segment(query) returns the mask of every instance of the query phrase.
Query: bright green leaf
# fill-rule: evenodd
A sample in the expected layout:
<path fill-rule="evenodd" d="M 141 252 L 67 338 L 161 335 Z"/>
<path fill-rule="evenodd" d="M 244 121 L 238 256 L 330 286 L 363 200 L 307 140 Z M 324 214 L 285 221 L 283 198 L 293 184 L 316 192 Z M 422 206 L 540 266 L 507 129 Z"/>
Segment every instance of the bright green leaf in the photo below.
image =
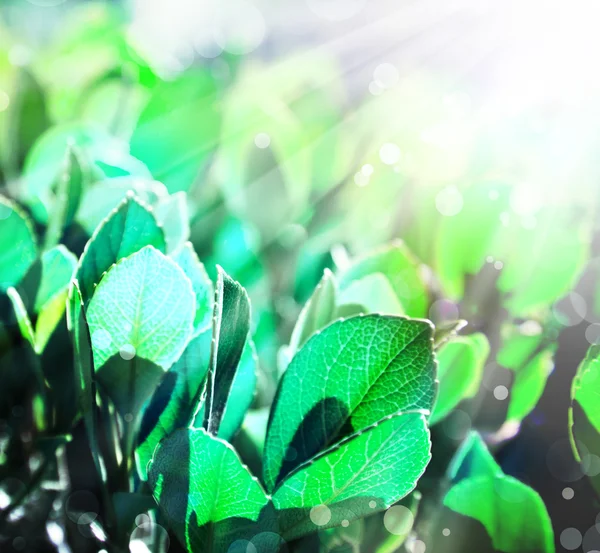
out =
<path fill-rule="evenodd" d="M 456 337 L 441 347 L 437 352 L 439 389 L 436 401 L 431 417 L 431 425 L 435 424 L 444 418 L 464 399 L 472 397 L 477 393 L 490 348 L 486 336 L 480 333 Z"/>
<path fill-rule="evenodd" d="M 282 379 L 273 405 L 265 449 L 264 478 L 270 490 L 287 474 L 341 437 L 360 430 L 391 414 L 412 409 L 431 409 L 435 393 L 435 363 L 432 351 L 432 328 L 430 322 L 380 315 L 367 315 L 335 322 L 308 340 L 290 363 Z"/>
<path fill-rule="evenodd" d="M 365 307 L 368 313 L 377 313 L 393 315 L 403 315 L 405 311 L 396 293 L 387 277 L 380 272 L 376 272 L 353 281 L 341 292 L 339 299 L 339 304 L 357 304 Z"/>
<path fill-rule="evenodd" d="M 257 522 L 263 509 L 268 503 L 268 499 L 257 480 L 252 476 L 229 444 L 208 434 L 204 429 L 182 429 L 174 432 L 159 444 L 149 468 L 149 481 L 155 498 L 171 527 L 190 553 L 203 553 L 207 551 L 225 553 L 245 527 Z"/>
<path fill-rule="evenodd" d="M 388 507 L 412 491 L 423 473 L 430 459 L 430 441 L 425 416 L 419 412 L 394 415 L 344 440 L 312 461 L 302 465 L 282 482 L 273 494 L 273 502 L 277 510 L 281 533 L 287 539 L 293 539 L 315 531 L 320 527 L 340 526 L 343 520 L 351 521 Z"/>

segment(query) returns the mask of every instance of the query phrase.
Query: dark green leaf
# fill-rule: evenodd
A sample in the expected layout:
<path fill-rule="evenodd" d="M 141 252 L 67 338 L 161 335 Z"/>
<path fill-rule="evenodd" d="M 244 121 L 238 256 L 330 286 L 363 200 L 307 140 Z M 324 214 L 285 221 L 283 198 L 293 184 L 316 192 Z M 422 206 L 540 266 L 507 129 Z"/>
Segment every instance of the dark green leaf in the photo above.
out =
<path fill-rule="evenodd" d="M 213 319 L 213 336 L 209 369 L 207 379 L 204 427 L 209 433 L 217 435 L 224 414 L 228 399 L 248 334 L 250 325 L 250 306 L 247 294 L 243 287 L 231 278 L 218 266 L 218 272 L 215 303 Z"/>

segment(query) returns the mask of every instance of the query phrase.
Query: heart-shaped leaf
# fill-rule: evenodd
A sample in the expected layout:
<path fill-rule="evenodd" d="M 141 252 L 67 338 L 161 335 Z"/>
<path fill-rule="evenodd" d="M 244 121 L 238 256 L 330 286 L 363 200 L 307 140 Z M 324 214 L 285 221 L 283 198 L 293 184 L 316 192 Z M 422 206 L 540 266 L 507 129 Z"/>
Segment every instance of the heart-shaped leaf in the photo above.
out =
<path fill-rule="evenodd" d="M 393 415 L 363 431 L 351 436 L 296 470 L 281 483 L 273 494 L 273 502 L 277 510 L 281 533 L 287 539 L 293 539 L 315 531 L 320 527 L 340 526 L 344 520 L 351 521 L 390 506 L 413 490 L 430 460 L 430 440 L 424 413 L 414 412 Z"/>
<path fill-rule="evenodd" d="M 8 287 L 17 285 L 37 257 L 37 246 L 34 231 L 31 222 L 24 212 L 14 203 L 0 196 L 0 291 L 5 291 Z"/>
<path fill-rule="evenodd" d="M 204 428 L 211 434 L 217 435 L 240 360 L 249 331 L 250 321 L 250 306 L 247 293 L 241 285 L 229 277 L 221 268 L 217 267 L 218 273 L 213 321 L 213 336 L 209 369 L 207 380 L 205 406 Z"/>
<path fill-rule="evenodd" d="M 271 489 L 288 473 L 340 438 L 360 430 L 391 414 L 412 409 L 431 410 L 436 388 L 435 363 L 432 351 L 432 327 L 429 322 L 381 315 L 368 315 L 335 322 L 308 340 L 289 365 L 282 379 L 272 408 L 265 448 L 264 465 L 264 476 L 267 486 Z"/>
<path fill-rule="evenodd" d="M 437 351 L 439 390 L 435 405 L 431 417 L 431 425 L 435 424 L 444 418 L 464 399 L 472 397 L 477 393 L 490 348 L 487 338 L 480 333 L 456 337 L 445 344 Z"/>
<path fill-rule="evenodd" d="M 204 429 L 179 429 L 159 443 L 149 468 L 149 481 L 155 499 L 178 537 L 190 553 L 203 553 L 207 551 L 225 553 L 236 539 L 254 536 L 257 532 L 255 526 L 268 502 L 268 498 L 258 482 L 241 462 L 233 448 L 225 442 L 208 434 Z M 248 526 L 251 533 L 247 535 Z"/>
<path fill-rule="evenodd" d="M 195 298 L 190 281 L 179 267 L 170 259 L 151 246 L 146 246 L 136 253 L 119 261 L 106 273 L 96 288 L 86 313 L 92 339 L 95 368 L 98 372 L 110 357 L 119 355 L 126 360 L 136 356 L 153 363 L 167 370 L 181 355 L 193 330 L 193 323 L 195 312 Z"/>
<path fill-rule="evenodd" d="M 121 259 L 133 254 L 145 246 L 151 246 L 164 253 L 166 249 L 164 235 L 151 212 L 132 196 L 128 196 L 107 218 L 96 230 L 88 243 L 80 260 L 76 277 L 79 282 L 83 299 L 86 307 L 94 293 L 94 289 L 106 271 Z"/>

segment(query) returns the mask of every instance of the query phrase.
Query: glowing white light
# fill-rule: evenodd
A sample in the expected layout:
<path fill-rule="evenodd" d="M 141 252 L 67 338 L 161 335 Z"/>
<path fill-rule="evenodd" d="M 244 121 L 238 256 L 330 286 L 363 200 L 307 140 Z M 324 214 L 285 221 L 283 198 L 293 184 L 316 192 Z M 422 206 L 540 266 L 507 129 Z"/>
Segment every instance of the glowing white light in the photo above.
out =
<path fill-rule="evenodd" d="M 391 143 L 384 143 L 381 147 L 379 151 L 379 155 L 382 162 L 388 165 L 394 165 L 399 161 L 401 152 L 399 147 L 395 144 Z"/>
<path fill-rule="evenodd" d="M 317 16 L 330 21 L 342 21 L 352 18 L 360 12 L 366 4 L 366 0 L 306 0 L 309 9 Z"/>
<path fill-rule="evenodd" d="M 449 217 L 457 215 L 463 209 L 463 198 L 461 193 L 456 187 L 451 185 L 441 190 L 436 196 L 435 201 L 437 210 L 443 215 Z"/>
<path fill-rule="evenodd" d="M 255 135 L 254 142 L 257 148 L 264 149 L 270 146 L 270 136 L 266 133 L 262 132 Z"/>
<path fill-rule="evenodd" d="M 373 76 L 374 81 L 382 88 L 387 89 L 394 87 L 398 83 L 400 79 L 400 75 L 396 67 L 390 63 L 383 63 L 378 65 L 374 71 Z"/>
<path fill-rule="evenodd" d="M 5 111 L 8 107 L 10 103 L 10 99 L 7 93 L 1 90 L 0 91 L 0 112 Z"/>
<path fill-rule="evenodd" d="M 313 523 L 318 526 L 323 526 L 327 524 L 331 519 L 332 514 L 330 509 L 325 505 L 319 505 L 314 507 L 310 511 L 310 518 Z"/>

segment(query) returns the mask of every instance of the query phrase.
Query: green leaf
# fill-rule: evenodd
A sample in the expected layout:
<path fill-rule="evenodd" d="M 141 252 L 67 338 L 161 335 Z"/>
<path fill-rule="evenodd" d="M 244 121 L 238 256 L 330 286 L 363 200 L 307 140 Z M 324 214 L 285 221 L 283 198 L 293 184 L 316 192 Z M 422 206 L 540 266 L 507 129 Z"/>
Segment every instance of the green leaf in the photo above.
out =
<path fill-rule="evenodd" d="M 179 247 L 189 239 L 190 235 L 189 217 L 186 194 L 183 192 L 178 192 L 161 200 L 156 206 L 154 211 L 157 221 L 164 231 L 167 245 L 167 251 L 170 253 L 177 251 Z"/>
<path fill-rule="evenodd" d="M 43 311 L 45 306 L 59 293 L 68 288 L 76 268 L 77 262 L 77 257 L 64 246 L 60 245 L 44 252 L 41 257 L 42 271 L 40 285 L 35 296 L 34 311 L 39 314 Z"/>
<path fill-rule="evenodd" d="M 398 305 L 402 306 L 405 314 L 411 317 L 423 317 L 427 315 L 428 303 L 428 296 L 427 287 L 422 275 L 419 263 L 403 242 L 397 241 L 390 246 L 383 248 L 356 260 L 349 269 L 343 272 L 339 279 L 340 295 L 342 296 L 352 283 L 375 273 L 381 273 L 388 281 L 395 294 L 397 302 L 386 310 L 393 309 L 398 309 Z M 379 277 L 376 277 L 374 282 L 362 283 L 368 290 L 376 290 Z M 351 303 L 362 303 L 363 298 L 352 298 Z M 383 302 L 387 301 L 383 296 Z"/>
<path fill-rule="evenodd" d="M 477 520 L 483 524 L 491 539 L 495 549 L 507 553 L 554 553 L 554 540 L 551 522 L 542 499 L 534 490 L 510 476 L 504 475 L 478 434 L 471 432 L 455 456 L 449 468 L 449 477 L 455 482 L 444 498 L 444 505 L 460 514 Z"/>
<path fill-rule="evenodd" d="M 281 533 L 287 539 L 293 539 L 315 531 L 320 527 L 340 526 L 343 520 L 351 521 L 388 507 L 412 491 L 423 473 L 430 459 L 430 439 L 424 414 L 415 412 L 393 415 L 365 430 L 349 437 L 311 461 L 299 467 L 278 486 L 273 495 L 273 502 L 277 510 Z"/>
<path fill-rule="evenodd" d="M 218 272 L 215 303 L 213 319 L 213 337 L 206 391 L 204 426 L 209 433 L 217 435 L 223 416 L 250 327 L 250 305 L 247 293 L 241 285 L 232 279 L 218 266 Z"/>
<path fill-rule="evenodd" d="M 585 466 L 589 463 L 592 455 L 600 456 L 600 408 L 598 400 L 598 391 L 600 384 L 600 346 L 594 345 L 588 349 L 586 356 L 579 366 L 571 387 L 571 406 L 569 410 L 569 431 L 574 454 L 576 459 Z M 600 476 L 591 476 L 591 483 L 600 495 Z"/>
<path fill-rule="evenodd" d="M 466 478 L 451 488 L 444 499 L 444 505 L 462 515 L 479 520 L 490 536 L 495 549 L 507 553 L 551 553 L 555 551 L 552 524 L 543 501 L 535 491 L 512 477 L 504 475 L 486 476 Z"/>
<path fill-rule="evenodd" d="M 446 343 L 437 352 L 439 389 L 435 405 L 431 417 L 430 425 L 436 424 L 444 418 L 464 399 L 473 397 L 478 391 L 484 368 L 490 349 L 489 343 L 484 334 L 477 333 L 466 336 L 459 336 Z"/>
<path fill-rule="evenodd" d="M 99 283 L 102 276 L 112 265 L 124 258 L 133 254 L 145 246 L 151 245 L 158 250 L 164 252 L 166 248 L 163 232 L 157 224 L 151 212 L 132 196 L 128 196 L 108 217 L 96 230 L 87 245 L 81 257 L 76 277 L 79 282 L 82 296 L 87 306 L 94 292 L 95 286 Z"/>
<path fill-rule="evenodd" d="M 96 372 L 112 357 L 120 355 L 125 358 L 138 357 L 151 362 L 167 370 L 181 355 L 192 333 L 195 310 L 195 298 L 190 281 L 179 267 L 170 259 L 151 246 L 146 246 L 136 253 L 119 261 L 110 269 L 97 286 L 86 312 L 91 334 Z"/>
<path fill-rule="evenodd" d="M 376 272 L 351 282 L 348 286 L 340 295 L 339 302 L 342 304 L 357 304 L 365 307 L 368 313 L 377 313 L 395 315 L 400 315 L 404 314 L 404 309 L 389 281 L 382 273 Z"/>
<path fill-rule="evenodd" d="M 501 475 L 502 471 L 487 448 L 485 443 L 478 432 L 472 430 L 465 439 L 455 454 L 448 468 L 448 476 L 453 482 L 457 482 L 467 477 L 474 476 L 492 476 Z"/>
<path fill-rule="evenodd" d="M 37 246 L 34 231 L 30 220 L 16 204 L 0 196 L 0 291 L 5 291 L 8 287 L 17 285 L 37 257 Z"/>
<path fill-rule="evenodd" d="M 45 248 L 47 249 L 59 243 L 65 228 L 73 221 L 78 210 L 86 177 L 82 163 L 81 156 L 74 146 L 68 146 L 63 172 L 58 177 L 56 197 L 53 203 L 51 215 L 49 220 L 45 238 Z"/>
<path fill-rule="evenodd" d="M 21 297 L 15 288 L 9 287 L 6 293 L 12 304 L 14 315 L 20 331 L 23 338 L 26 339 L 34 350 L 36 349 L 35 334 L 26 308 Z"/>
<path fill-rule="evenodd" d="M 142 423 L 140 441 L 137 451 L 137 464 L 140 475 L 143 480 L 147 480 L 147 468 L 156 447 L 163 438 L 179 428 L 186 428 L 196 408 L 194 401 L 199 395 L 202 389 L 208 369 L 212 334 L 211 329 L 207 330 L 190 340 L 181 356 L 167 372 L 144 413 Z"/>
<path fill-rule="evenodd" d="M 131 138 L 131 154 L 146 163 L 154 178 L 164 183 L 170 192 L 187 191 L 204 169 L 217 143 L 219 135 L 221 118 L 218 107 L 216 82 L 208 69 L 192 69 L 172 80 L 164 82 L 155 88 L 152 97 L 142 112 Z"/>
<path fill-rule="evenodd" d="M 346 548 L 350 548 L 351 551 L 357 551 L 363 541 L 365 532 L 365 524 L 363 519 L 358 519 L 345 526 L 325 529 L 320 534 L 321 548 L 320 553 L 338 553 Z"/>
<path fill-rule="evenodd" d="M 21 68 L 17 77 L 16 88 L 9 105 L 7 133 L 10 138 L 8 142 L 7 164 L 15 175 L 19 172 L 27 154 L 37 139 L 46 129 L 50 123 L 46 109 L 46 104 L 43 89 L 29 70 Z"/>
<path fill-rule="evenodd" d="M 437 323 L 435 324 L 434 339 L 434 349 L 438 349 L 457 335 L 459 331 L 465 327 L 469 323 L 465 320 L 460 319 L 455 321 Z"/>
<path fill-rule="evenodd" d="M 257 480 L 252 476 L 229 444 L 208 434 L 204 429 L 182 429 L 174 432 L 159 444 L 149 468 L 149 481 L 155 499 L 178 537 L 190 553 L 219 552 L 225 553 L 247 525 L 258 521 L 263 509 L 268 503 L 268 499 Z"/>
<path fill-rule="evenodd" d="M 465 275 L 476 275 L 483 266 L 487 256 L 492 254 L 492 246 L 499 228 L 500 214 L 508 209 L 509 201 L 509 187 L 494 181 L 474 184 L 462 192 L 463 206 L 459 213 L 451 217 L 442 217 L 439 227 L 437 240 L 435 244 L 436 255 L 435 269 L 446 295 L 453 300 L 458 300 L 464 295 Z"/>
<path fill-rule="evenodd" d="M 173 255 L 173 259 L 180 267 L 190 280 L 196 297 L 196 310 L 194 322 L 194 326 L 196 335 L 201 333 L 211 326 L 212 306 L 214 295 L 213 285 L 207 274 L 203 264 L 200 261 L 191 243 L 187 242 L 177 253 Z"/>
<path fill-rule="evenodd" d="M 543 393 L 547 380 L 554 367 L 554 359 L 555 347 L 551 347 L 539 353 L 525 364 L 517 373 L 510 391 L 510 401 L 507 416 L 507 421 L 521 421 L 534 409 Z"/>
<path fill-rule="evenodd" d="M 381 315 L 368 315 L 335 322 L 308 340 L 289 365 L 281 381 L 272 409 L 265 449 L 264 478 L 270 490 L 288 473 L 340 438 L 362 429 L 393 413 L 414 409 L 431 410 L 435 392 L 435 362 L 432 351 L 432 327 L 429 322 Z"/>
<path fill-rule="evenodd" d="M 293 330 L 288 349 L 288 354 L 292 356 L 306 341 L 311 336 L 334 320 L 336 316 L 336 304 L 337 286 L 335 278 L 333 274 L 329 269 L 325 269 L 321 280 L 315 289 L 312 295 L 301 311 Z"/>
<path fill-rule="evenodd" d="M 148 178 L 123 176 L 111 178 L 104 178 L 86 189 L 77 217 L 77 221 L 90 236 L 96 229 L 131 193 L 140 200 L 143 205 L 150 206 L 155 206 L 159 201 L 168 196 L 168 192 L 163 184 Z"/>

